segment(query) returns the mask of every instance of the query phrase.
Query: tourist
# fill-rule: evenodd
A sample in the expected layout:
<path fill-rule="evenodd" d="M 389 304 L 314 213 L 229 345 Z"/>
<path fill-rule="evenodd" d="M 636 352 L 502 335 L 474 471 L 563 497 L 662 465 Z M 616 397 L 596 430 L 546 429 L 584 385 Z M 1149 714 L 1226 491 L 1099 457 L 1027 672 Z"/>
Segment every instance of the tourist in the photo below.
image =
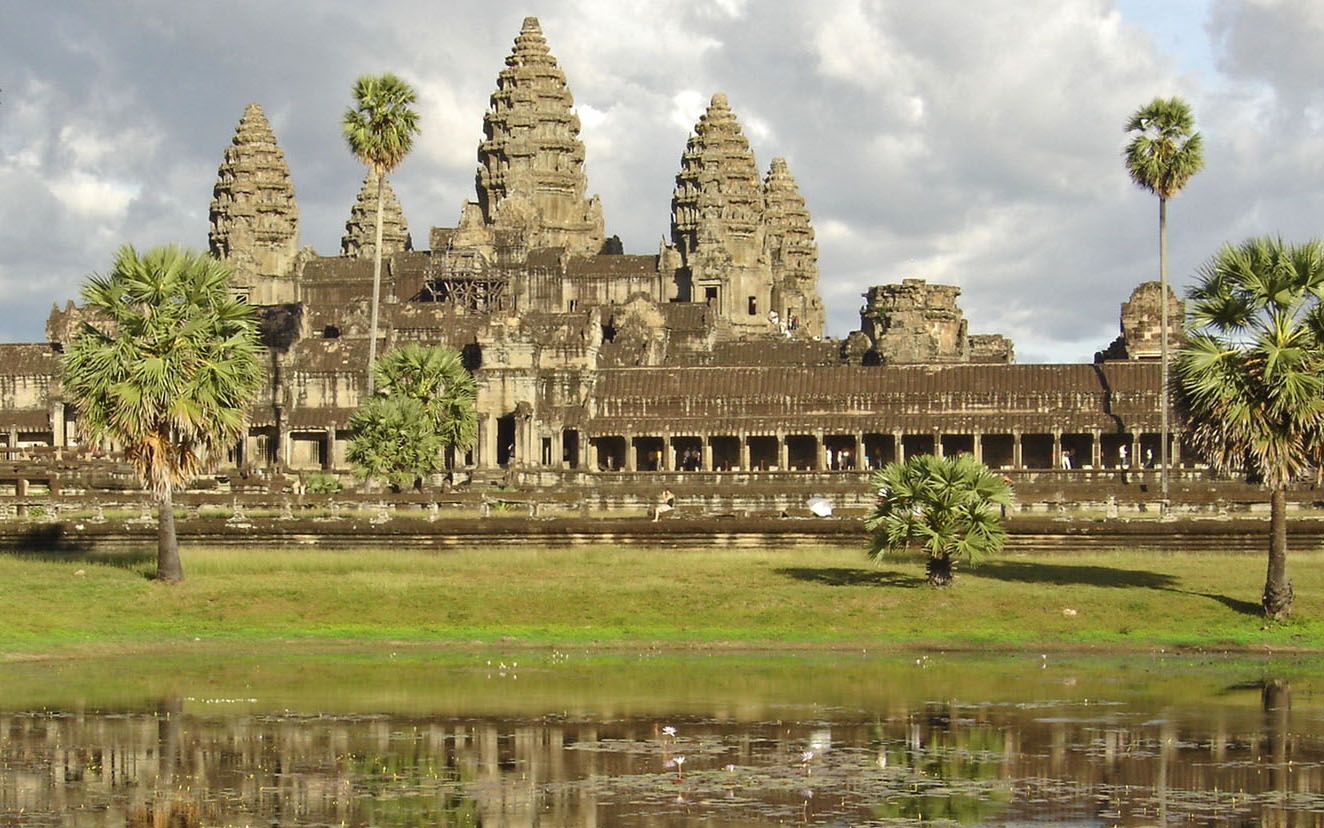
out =
<path fill-rule="evenodd" d="M 675 506 L 675 495 L 668 489 L 664 489 L 661 494 L 659 502 L 655 508 L 653 514 L 652 522 L 657 522 L 662 514 L 672 511 Z"/>

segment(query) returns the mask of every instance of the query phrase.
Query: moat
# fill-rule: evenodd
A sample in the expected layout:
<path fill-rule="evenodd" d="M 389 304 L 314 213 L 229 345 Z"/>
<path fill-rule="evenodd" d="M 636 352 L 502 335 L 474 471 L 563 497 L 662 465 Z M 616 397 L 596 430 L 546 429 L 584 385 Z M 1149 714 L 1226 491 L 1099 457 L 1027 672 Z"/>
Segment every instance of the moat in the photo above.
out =
<path fill-rule="evenodd" d="M 1324 824 L 1324 677 L 1308 660 L 1153 654 L 1117 659 L 1034 653 L 988 659 L 944 655 L 803 654 L 631 651 L 616 654 L 567 650 L 437 652 L 380 648 L 373 651 L 11 664 L 0 682 L 0 822 L 25 825 L 457 825 L 922 824 Z"/>

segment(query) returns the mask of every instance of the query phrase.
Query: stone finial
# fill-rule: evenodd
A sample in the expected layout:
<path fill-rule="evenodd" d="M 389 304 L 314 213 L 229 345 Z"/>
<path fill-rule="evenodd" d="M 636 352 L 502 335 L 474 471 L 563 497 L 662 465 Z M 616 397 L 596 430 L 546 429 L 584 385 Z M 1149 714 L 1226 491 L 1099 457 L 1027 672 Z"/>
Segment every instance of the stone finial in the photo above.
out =
<path fill-rule="evenodd" d="M 688 263 L 694 258 L 703 258 L 705 245 L 722 247 L 735 267 L 755 265 L 763 255 L 763 192 L 753 155 L 724 94 L 717 93 L 696 125 L 683 154 L 672 202 L 672 239 Z"/>
<path fill-rule="evenodd" d="M 261 279 L 287 276 L 298 249 L 297 232 L 298 211 L 288 167 L 261 107 L 251 102 L 243 113 L 230 146 L 226 148 L 218 174 L 210 209 L 210 248 L 213 255 L 227 262 L 235 270 L 234 283 L 239 289 L 250 288 Z"/>
<path fill-rule="evenodd" d="M 484 120 L 485 138 L 478 147 L 479 166 L 476 179 L 477 197 L 486 224 L 528 228 L 530 246 L 561 246 L 578 255 L 594 255 L 602 246 L 604 234 L 601 207 L 597 197 L 586 198 L 585 148 L 579 137 L 580 124 L 564 74 L 549 50 L 536 17 L 527 17 L 500 74 Z"/>
<path fill-rule="evenodd" d="M 809 212 L 783 157 L 778 157 L 773 159 L 763 185 L 765 203 L 766 243 L 773 278 L 774 308 L 789 321 L 794 317 L 797 331 L 808 337 L 822 336 L 826 314 L 818 291 L 817 251 Z"/>
<path fill-rule="evenodd" d="M 342 239 L 341 255 L 370 260 L 374 256 L 378 183 L 378 176 L 375 170 L 369 169 L 346 224 L 346 232 Z M 388 179 L 382 182 L 384 207 L 383 216 L 383 255 L 388 256 L 398 252 L 412 250 L 412 243 L 400 205 Z"/>

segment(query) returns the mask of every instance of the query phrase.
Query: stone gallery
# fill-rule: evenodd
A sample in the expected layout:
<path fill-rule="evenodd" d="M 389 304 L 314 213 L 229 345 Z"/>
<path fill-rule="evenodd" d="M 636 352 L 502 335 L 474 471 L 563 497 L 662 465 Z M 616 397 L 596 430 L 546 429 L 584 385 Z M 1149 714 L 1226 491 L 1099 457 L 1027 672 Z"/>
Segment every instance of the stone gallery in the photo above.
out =
<path fill-rule="evenodd" d="M 461 351 L 478 384 L 479 439 L 472 450 L 449 459 L 457 480 L 502 475 L 517 482 L 592 486 L 621 472 L 780 472 L 861 470 L 921 452 L 970 452 L 995 469 L 1105 468 L 1159 454 L 1157 334 L 1162 306 L 1180 331 L 1180 302 L 1146 282 L 1122 308 L 1122 335 L 1091 364 L 1015 365 L 1011 342 L 999 335 L 971 335 L 957 303 L 960 288 L 912 280 L 868 289 L 857 330 L 842 340 L 826 338 L 811 215 L 784 158 L 761 171 L 725 95 L 716 93 L 682 149 L 671 206 L 670 240 L 648 254 L 627 254 L 604 229 L 603 205 L 586 191 L 585 150 L 567 82 L 535 18 L 527 18 L 497 78 L 477 152 L 476 198 L 462 206 L 456 226 L 431 228 L 426 250 L 416 249 L 401 206 L 388 183 L 385 187 L 380 354 L 407 343 L 443 343 Z M 288 166 L 259 105 L 248 105 L 220 164 L 210 211 L 210 251 L 235 269 L 234 287 L 259 309 L 266 352 L 266 390 L 251 409 L 249 434 L 231 455 L 234 470 L 347 473 L 348 420 L 365 395 L 377 182 L 370 172 L 348 216 L 339 256 L 322 256 L 298 244 L 298 209 Z M 72 303 L 51 313 L 45 343 L 0 345 L 0 438 L 9 448 L 78 446 L 77 414 L 59 384 L 60 351 L 78 329 L 81 311 Z"/>

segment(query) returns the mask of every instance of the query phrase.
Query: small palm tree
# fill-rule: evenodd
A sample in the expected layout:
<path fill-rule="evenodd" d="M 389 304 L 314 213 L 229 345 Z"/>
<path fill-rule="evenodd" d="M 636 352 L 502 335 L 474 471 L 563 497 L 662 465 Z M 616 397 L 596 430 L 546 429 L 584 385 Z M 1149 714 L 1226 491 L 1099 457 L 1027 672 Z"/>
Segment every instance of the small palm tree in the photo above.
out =
<path fill-rule="evenodd" d="M 446 447 L 466 449 L 473 444 L 477 436 L 476 383 L 464 366 L 461 354 L 452 347 L 411 344 L 390 352 L 375 364 L 374 370 L 377 386 L 384 395 L 414 398 L 422 404 L 428 419 Z"/>
<path fill-rule="evenodd" d="M 172 489 L 207 471 L 243 435 L 247 409 L 262 380 L 254 310 L 229 292 L 230 268 L 204 254 L 171 246 L 154 248 L 141 255 L 127 244 L 118 251 L 109 275 L 91 275 L 80 293 L 87 307 L 97 314 L 68 345 L 63 362 L 63 386 L 77 405 L 82 431 L 90 442 L 108 440 L 121 447 L 140 478 L 157 495 L 159 520 L 157 578 L 171 583 L 183 580 L 172 506 Z"/>
<path fill-rule="evenodd" d="M 1159 197 L 1159 239 L 1161 296 L 1160 347 L 1161 363 L 1160 404 L 1161 412 L 1160 491 L 1164 502 L 1168 499 L 1169 431 L 1169 356 L 1166 205 L 1203 166 L 1203 148 L 1201 135 L 1193 130 L 1193 116 L 1189 107 L 1182 99 L 1174 97 L 1169 99 L 1157 98 L 1138 110 L 1127 123 L 1127 131 L 1134 134 L 1124 151 L 1125 164 L 1133 182 Z"/>
<path fill-rule="evenodd" d="M 397 167 L 411 149 L 414 136 L 419 133 L 418 116 L 410 107 L 416 100 L 416 93 L 408 84 L 393 74 L 388 73 L 378 76 L 363 76 L 357 79 L 352 90 L 355 106 L 346 110 L 343 120 L 343 133 L 352 152 L 359 160 L 378 174 L 377 202 L 374 256 L 374 274 L 370 324 L 368 396 L 374 392 L 374 379 L 370 370 L 376 359 L 383 234 L 383 198 L 386 175 Z"/>
<path fill-rule="evenodd" d="M 1295 247 L 1279 239 L 1253 238 L 1236 247 L 1226 246 L 1199 270 L 1198 281 L 1189 292 L 1191 304 L 1188 337 L 1176 363 L 1180 401 L 1189 414 L 1192 440 L 1214 467 L 1225 473 L 1244 473 L 1258 477 L 1271 492 L 1270 537 L 1267 571 L 1262 603 L 1266 615 L 1277 620 L 1290 613 L 1293 594 L 1286 572 L 1286 489 L 1290 483 L 1306 474 L 1312 462 L 1319 464 L 1324 446 L 1324 343 L 1324 249 L 1317 240 Z"/>
<path fill-rule="evenodd" d="M 397 489 L 441 469 L 445 450 L 469 448 L 477 436 L 476 384 L 456 350 L 447 347 L 412 344 L 385 354 L 373 367 L 378 391 L 349 420 L 355 435 L 347 455 L 360 479 L 385 478 Z"/>
<path fill-rule="evenodd" d="M 1007 482 L 967 454 L 950 457 L 917 455 L 902 463 L 891 463 L 873 475 L 871 484 L 878 492 L 877 503 L 865 526 L 873 535 L 870 554 L 877 561 L 887 553 L 918 547 L 928 553 L 927 574 L 930 586 L 945 587 L 953 581 L 955 561 L 963 557 L 973 564 L 1002 550 L 1006 535 L 1001 520 L 1001 509 L 1010 503 L 1010 488 Z"/>

